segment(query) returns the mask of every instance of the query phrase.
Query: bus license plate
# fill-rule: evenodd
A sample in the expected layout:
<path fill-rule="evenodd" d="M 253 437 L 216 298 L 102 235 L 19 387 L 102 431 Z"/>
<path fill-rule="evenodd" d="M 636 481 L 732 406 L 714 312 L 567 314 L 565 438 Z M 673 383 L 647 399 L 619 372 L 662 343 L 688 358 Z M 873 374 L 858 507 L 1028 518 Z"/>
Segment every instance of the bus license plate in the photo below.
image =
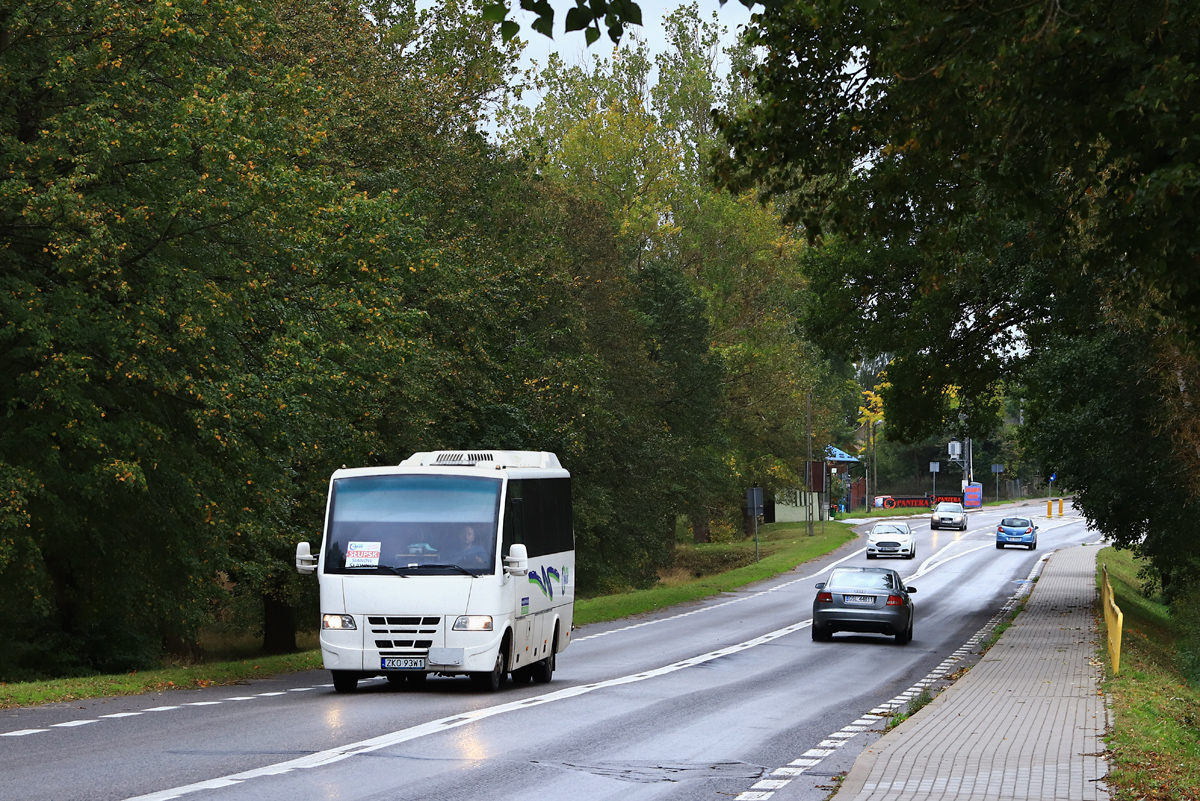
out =
<path fill-rule="evenodd" d="M 381 669 L 386 670 L 423 670 L 425 667 L 425 658 L 401 657 L 381 657 Z"/>
<path fill-rule="evenodd" d="M 869 605 L 873 605 L 875 601 L 874 596 L 856 595 L 847 595 L 843 597 L 847 604 Z"/>

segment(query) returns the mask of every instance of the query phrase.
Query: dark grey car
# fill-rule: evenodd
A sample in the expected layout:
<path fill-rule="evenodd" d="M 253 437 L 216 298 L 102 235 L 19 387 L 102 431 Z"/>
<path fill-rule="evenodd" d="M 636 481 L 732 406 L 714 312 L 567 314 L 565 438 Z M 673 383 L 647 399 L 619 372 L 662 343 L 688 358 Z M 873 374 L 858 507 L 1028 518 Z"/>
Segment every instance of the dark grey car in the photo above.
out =
<path fill-rule="evenodd" d="M 909 595 L 916 592 L 915 587 L 906 587 L 898 573 L 892 569 L 871 567 L 841 567 L 833 570 L 828 581 L 817 584 L 818 593 L 813 604 L 812 638 L 816 641 L 828 641 L 837 631 L 876 633 L 894 635 L 898 643 L 907 644 L 913 637 L 914 606 Z"/>

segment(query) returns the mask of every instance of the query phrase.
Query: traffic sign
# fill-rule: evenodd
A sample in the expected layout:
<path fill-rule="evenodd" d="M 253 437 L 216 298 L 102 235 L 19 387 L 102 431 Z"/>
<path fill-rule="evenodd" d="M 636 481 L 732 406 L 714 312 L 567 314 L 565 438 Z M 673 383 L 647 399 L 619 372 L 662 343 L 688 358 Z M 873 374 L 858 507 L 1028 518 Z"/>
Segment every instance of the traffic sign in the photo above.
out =
<path fill-rule="evenodd" d="M 751 515 L 756 517 L 763 514 L 763 489 L 760 487 L 747 488 L 747 507 L 749 508 Z"/>

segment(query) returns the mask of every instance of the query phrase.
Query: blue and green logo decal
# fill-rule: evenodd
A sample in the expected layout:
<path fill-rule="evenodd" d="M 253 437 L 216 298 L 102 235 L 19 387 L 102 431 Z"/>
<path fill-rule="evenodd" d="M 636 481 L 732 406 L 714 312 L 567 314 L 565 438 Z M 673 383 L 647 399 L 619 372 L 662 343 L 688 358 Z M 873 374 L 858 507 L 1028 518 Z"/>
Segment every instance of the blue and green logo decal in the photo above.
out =
<path fill-rule="evenodd" d="M 528 574 L 528 582 L 537 585 L 544 596 L 552 599 L 554 595 L 554 581 L 558 581 L 561 593 L 569 581 L 569 568 L 563 567 L 561 571 L 552 567 L 542 567 L 540 575 L 536 568 L 530 570 Z"/>

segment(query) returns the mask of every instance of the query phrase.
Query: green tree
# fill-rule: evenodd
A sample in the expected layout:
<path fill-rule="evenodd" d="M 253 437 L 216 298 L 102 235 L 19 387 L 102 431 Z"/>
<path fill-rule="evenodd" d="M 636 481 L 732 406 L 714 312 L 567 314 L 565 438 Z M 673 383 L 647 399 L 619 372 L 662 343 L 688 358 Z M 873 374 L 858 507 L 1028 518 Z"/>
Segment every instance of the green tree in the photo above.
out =
<path fill-rule="evenodd" d="M 936 2 L 773 5 L 756 18 L 749 35 L 765 56 L 753 74 L 762 101 L 720 123 L 736 155 L 723 161 L 723 175 L 738 186 L 755 182 L 771 193 L 788 192 L 790 216 L 805 220 L 813 234 L 827 226 L 953 250 L 964 219 L 982 218 L 997 221 L 1037 213 L 1042 247 L 1058 256 L 1085 223 L 1088 236 L 1068 269 L 1108 284 L 1112 295 L 1197 324 L 1196 235 L 1177 222 L 1191 213 L 1188 199 L 1196 195 L 1198 145 L 1189 134 L 1198 99 L 1190 89 L 1196 78 L 1195 53 L 1200 22 L 1194 2 L 1153 6 L 1127 0 L 1115 3 L 1078 2 L 1069 10 L 1055 3 L 1006 6 Z"/>
<path fill-rule="evenodd" d="M 799 259 L 803 246 L 770 209 L 712 188 L 707 154 L 716 140 L 709 112 L 716 101 L 744 102 L 740 78 L 724 79 L 717 74 L 719 27 L 701 19 L 696 4 L 681 7 L 667 19 L 669 50 L 657 59 L 658 81 L 651 80 L 651 64 L 644 45 L 635 42 L 615 50 L 611 58 L 592 57 L 587 64 L 566 67 L 556 56 L 539 78 L 543 101 L 534 109 L 510 105 L 505 115 L 511 149 L 530 155 L 540 174 L 593 198 L 612 215 L 633 287 L 640 292 L 657 390 L 662 393 L 661 415 L 675 469 L 664 477 L 670 522 L 677 513 L 690 516 L 701 539 L 711 515 L 740 519 L 744 486 L 755 483 L 774 488 L 793 487 L 802 475 L 808 444 L 803 411 L 808 391 L 818 389 L 814 400 L 818 457 L 835 424 L 838 386 L 827 392 L 820 382 L 823 359 L 797 335 L 796 322 L 803 290 Z M 744 43 L 725 53 L 733 62 L 749 58 Z"/>
<path fill-rule="evenodd" d="M 10 664 L 38 664 L 44 670 L 113 669 L 140 663 L 162 646 L 188 649 L 217 589 L 217 571 L 255 564 L 295 543 L 288 510 L 298 502 L 286 484 L 297 454 L 327 436 L 338 442 L 356 438 L 341 402 L 362 368 L 362 343 L 375 337 L 393 355 L 412 315 L 391 300 L 369 307 L 356 295 L 407 277 L 409 256 L 420 251 L 420 234 L 394 199 L 357 196 L 319 169 L 315 148 L 326 135 L 311 112 L 321 101 L 303 70 L 263 62 L 274 30 L 270 10 L 258 5 L 189 2 L 155 6 L 28 2 L 10 9 L 5 20 L 3 115 L 0 146 L 9 171 L 0 188 L 2 350 L 0 376 L 7 407 L 0 448 L 6 510 L 1 561 L 6 607 L 25 623 Z"/>
<path fill-rule="evenodd" d="M 1122 331 L 1115 327 L 1098 328 L 1086 336 L 1054 336 L 1028 371 L 1028 379 L 1045 387 L 1030 400 L 1025 438 L 1047 470 L 1056 470 L 1070 482 L 1090 524 L 1121 546 L 1136 548 L 1153 566 L 1169 599 L 1200 582 L 1200 555 L 1192 535 L 1197 504 L 1188 487 L 1188 478 L 1173 456 L 1170 438 L 1161 434 L 1165 411 L 1145 352 L 1154 346 L 1147 332 Z M 1136 458 L 1131 458 L 1130 443 L 1137 443 Z"/>
<path fill-rule="evenodd" d="M 969 403 L 968 429 L 992 421 L 1004 386 L 1020 386 L 1039 420 L 1063 424 L 1078 400 L 1050 382 L 1057 351 L 1074 354 L 1072 368 L 1100 407 L 1121 408 L 1129 375 L 1153 389 L 1146 414 L 1159 426 L 1143 428 L 1167 457 L 1166 471 L 1196 492 L 1195 427 L 1190 424 L 1198 305 L 1195 232 L 1189 221 L 1196 192 L 1195 59 L 1200 22 L 1194 2 L 1151 7 L 1134 2 L 1021 5 L 868 2 L 854 5 L 806 3 L 772 5 L 756 18 L 750 36 L 764 56 L 752 73 L 760 101 L 718 117 L 728 145 L 717 170 L 725 184 L 776 197 L 815 240 L 836 233 L 814 254 L 817 303 L 808 316 L 808 331 L 829 330 L 830 336 L 870 354 L 891 353 L 889 418 L 903 439 L 919 439 L 945 425 L 954 413 L 952 396 Z M 1082 508 L 1109 534 L 1123 539 L 1119 518 L 1105 509 L 1141 503 L 1132 484 L 1116 487 L 1098 474 L 1125 469 L 1110 450 L 1097 447 L 1092 464 L 1059 462 L 1060 443 L 1048 435 L 1029 439 L 1028 459 L 1076 466 L 1062 472 L 1080 492 Z M 1144 347 L 1113 350 L 1122 374 L 1096 381 L 1111 365 L 1080 366 L 1085 357 L 1104 360 L 1108 351 L 1091 345 L 1106 326 Z M 1098 435 L 1117 442 L 1128 433 L 1112 414 L 1090 416 Z M 1173 539 L 1184 559 L 1195 549 Z M 1119 494 L 1106 501 L 1100 486 Z"/>

